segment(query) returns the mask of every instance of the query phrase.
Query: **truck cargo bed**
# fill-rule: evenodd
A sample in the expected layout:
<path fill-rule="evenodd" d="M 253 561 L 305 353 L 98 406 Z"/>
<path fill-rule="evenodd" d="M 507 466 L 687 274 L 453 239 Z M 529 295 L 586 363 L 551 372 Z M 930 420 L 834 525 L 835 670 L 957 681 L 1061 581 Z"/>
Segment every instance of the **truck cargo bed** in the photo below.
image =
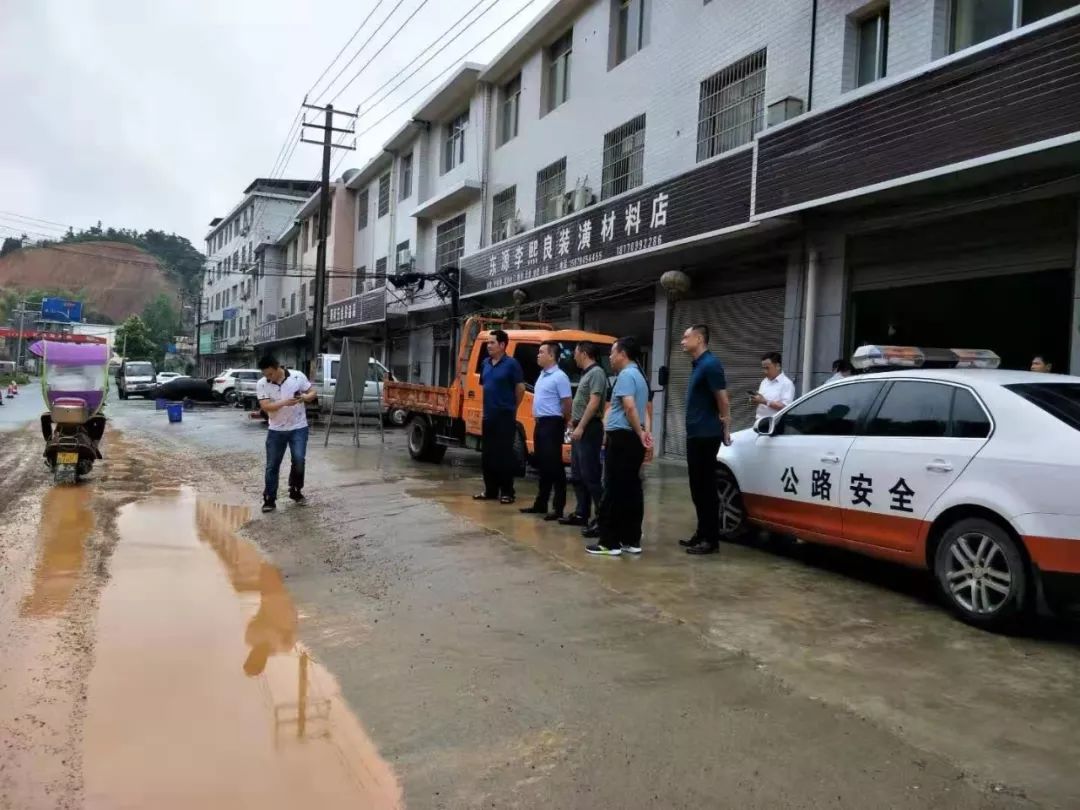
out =
<path fill-rule="evenodd" d="M 450 391 L 447 387 L 388 381 L 383 386 L 384 403 L 390 408 L 401 408 L 410 412 L 441 416 L 449 416 L 450 404 Z"/>

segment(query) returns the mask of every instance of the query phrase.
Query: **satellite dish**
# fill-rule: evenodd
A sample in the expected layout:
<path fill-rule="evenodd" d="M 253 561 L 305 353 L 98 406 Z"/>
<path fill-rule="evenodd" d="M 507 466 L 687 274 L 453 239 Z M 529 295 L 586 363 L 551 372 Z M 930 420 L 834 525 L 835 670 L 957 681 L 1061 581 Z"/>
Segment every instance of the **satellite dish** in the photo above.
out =
<path fill-rule="evenodd" d="M 344 183 L 348 183 L 352 178 L 359 174 L 359 169 L 354 168 L 350 168 L 344 172 L 341 179 Z"/>

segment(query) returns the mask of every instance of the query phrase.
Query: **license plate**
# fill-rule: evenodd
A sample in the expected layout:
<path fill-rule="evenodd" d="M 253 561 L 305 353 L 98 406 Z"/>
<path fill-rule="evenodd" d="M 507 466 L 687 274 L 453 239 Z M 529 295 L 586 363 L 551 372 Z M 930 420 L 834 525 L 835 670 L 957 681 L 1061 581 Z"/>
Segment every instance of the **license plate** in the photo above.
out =
<path fill-rule="evenodd" d="M 57 454 L 57 463 L 59 464 L 70 465 L 77 464 L 79 459 L 78 453 L 69 453 L 63 452 Z"/>

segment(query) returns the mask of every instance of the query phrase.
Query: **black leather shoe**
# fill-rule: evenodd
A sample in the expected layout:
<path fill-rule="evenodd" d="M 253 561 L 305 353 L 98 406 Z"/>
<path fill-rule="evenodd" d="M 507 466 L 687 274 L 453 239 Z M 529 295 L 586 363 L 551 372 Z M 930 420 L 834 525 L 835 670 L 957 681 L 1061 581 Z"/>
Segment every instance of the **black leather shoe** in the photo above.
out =
<path fill-rule="evenodd" d="M 600 537 L 600 531 L 598 525 L 592 524 L 587 527 L 580 532 L 584 538 L 591 539 L 596 539 Z"/>
<path fill-rule="evenodd" d="M 575 513 L 571 513 L 570 515 L 559 519 L 558 521 L 560 525 L 569 526 L 579 526 L 584 527 L 588 525 L 588 521 Z"/>
<path fill-rule="evenodd" d="M 562 513 L 558 512 L 552 512 L 545 514 L 543 520 L 547 522 L 561 521 L 563 517 Z"/>
<path fill-rule="evenodd" d="M 698 537 L 695 535 L 691 537 L 686 539 L 681 539 L 678 541 L 679 545 L 685 548 L 689 548 L 695 546 L 700 542 Z"/>
<path fill-rule="evenodd" d="M 535 506 L 528 507 L 524 507 L 519 510 L 522 514 L 529 514 L 546 515 L 547 513 L 546 508 L 539 508 Z"/>
<path fill-rule="evenodd" d="M 718 543 L 700 542 L 686 549 L 686 552 L 691 555 L 706 555 L 718 553 L 719 548 Z"/>

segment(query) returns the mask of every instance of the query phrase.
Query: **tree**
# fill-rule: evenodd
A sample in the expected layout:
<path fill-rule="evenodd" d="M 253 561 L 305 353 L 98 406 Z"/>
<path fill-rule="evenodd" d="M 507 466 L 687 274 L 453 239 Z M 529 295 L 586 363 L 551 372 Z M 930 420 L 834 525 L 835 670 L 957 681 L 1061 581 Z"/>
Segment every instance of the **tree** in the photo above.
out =
<path fill-rule="evenodd" d="M 160 366 L 164 355 L 164 346 L 155 343 L 147 325 L 140 316 L 134 315 L 129 317 L 117 331 L 114 347 L 118 351 L 125 352 L 125 359 L 140 360 L 150 360 Z"/>
<path fill-rule="evenodd" d="M 178 334 L 179 320 L 178 314 L 172 305 L 168 296 L 162 294 L 148 304 L 142 314 L 142 318 L 147 327 L 154 342 L 162 345 L 173 342 L 176 334 Z"/>
<path fill-rule="evenodd" d="M 13 237 L 5 237 L 0 248 L 0 257 L 2 257 L 19 250 L 22 248 L 22 242 L 20 239 Z"/>

